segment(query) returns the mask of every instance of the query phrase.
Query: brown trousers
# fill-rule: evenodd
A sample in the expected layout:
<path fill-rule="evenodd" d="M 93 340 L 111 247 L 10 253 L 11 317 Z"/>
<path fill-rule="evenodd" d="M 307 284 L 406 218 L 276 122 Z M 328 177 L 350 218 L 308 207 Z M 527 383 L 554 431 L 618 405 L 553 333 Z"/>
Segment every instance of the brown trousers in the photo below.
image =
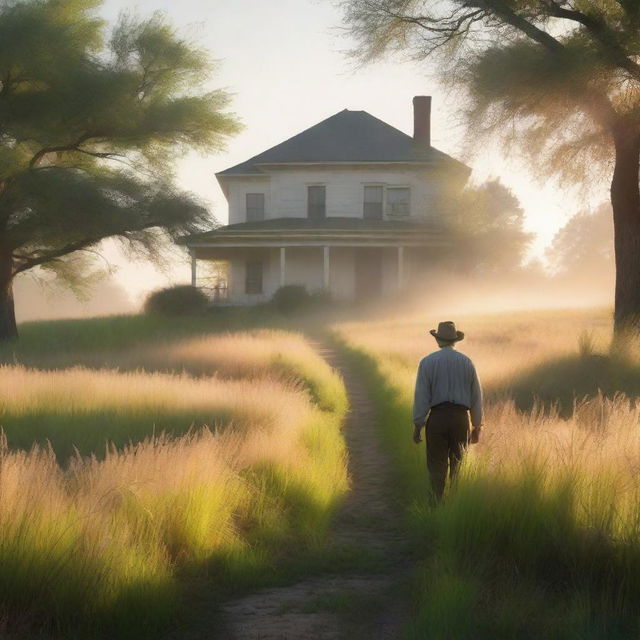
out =
<path fill-rule="evenodd" d="M 464 407 L 456 406 L 432 408 L 426 423 L 426 436 L 427 466 L 434 498 L 439 501 L 443 495 L 448 471 L 452 481 L 455 479 L 459 466 L 469 442 L 469 419 L 468 412 Z"/>

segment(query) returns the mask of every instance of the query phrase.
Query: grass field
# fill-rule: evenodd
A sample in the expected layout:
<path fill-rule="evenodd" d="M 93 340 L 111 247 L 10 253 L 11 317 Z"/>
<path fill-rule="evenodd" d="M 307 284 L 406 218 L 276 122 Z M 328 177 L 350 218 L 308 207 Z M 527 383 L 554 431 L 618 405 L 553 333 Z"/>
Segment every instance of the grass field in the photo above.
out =
<path fill-rule="evenodd" d="M 437 347 L 427 331 L 436 321 L 421 319 L 342 324 L 335 327 L 336 337 L 348 347 L 376 394 L 382 419 L 381 434 L 396 460 L 398 498 L 403 500 L 424 563 L 416 580 L 416 616 L 409 638 L 632 638 L 639 634 L 640 576 L 640 411 L 630 399 L 640 390 L 640 361 L 632 350 L 609 349 L 611 320 L 608 311 L 553 311 L 455 318 L 468 337 L 458 347 L 474 359 L 487 393 L 486 424 L 481 444 L 471 448 L 458 486 L 435 512 L 427 507 L 424 449 L 411 441 L 411 407 L 416 368 L 420 358 Z"/>
<path fill-rule="evenodd" d="M 235 313 L 225 320 L 186 319 L 184 324 L 138 317 L 35 324 L 23 327 L 21 343 L 2 352 L 0 422 L 6 435 L 0 447 L 0 618 L 13 630 L 81 631 L 91 637 L 151 637 L 179 615 L 185 584 L 192 575 L 208 576 L 208 589 L 224 590 L 261 584 L 286 569 L 284 559 L 291 553 L 302 563 L 306 554 L 320 553 L 329 518 L 347 488 L 344 445 L 340 430 L 347 403 L 342 381 L 300 335 L 282 330 L 225 331 L 230 326 L 255 323 Z"/>
<path fill-rule="evenodd" d="M 250 313 L 230 310 L 214 317 L 174 320 L 128 317 L 24 325 L 20 343 L 0 349 L 0 422 L 4 431 L 0 452 L 0 630 L 31 638 L 36 631 L 64 637 L 154 637 L 180 617 L 194 583 L 213 595 L 208 602 L 330 565 L 338 569 L 345 558 L 331 560 L 324 545 L 331 517 L 348 488 L 345 447 L 340 428 L 348 405 L 343 383 L 307 339 L 264 310 Z M 608 310 L 574 310 L 455 317 L 468 336 L 458 347 L 474 359 L 486 392 L 486 424 L 481 443 L 471 449 L 457 487 L 435 511 L 427 507 L 424 449 L 412 443 L 410 415 L 416 364 L 436 346 L 427 331 L 437 321 L 432 318 L 374 319 L 333 324 L 333 336 L 352 358 L 367 383 L 380 415 L 380 435 L 394 459 L 396 499 L 406 507 L 407 523 L 422 562 L 415 575 L 415 613 L 407 637 L 418 639 L 628 639 L 640 635 L 637 613 L 640 597 L 640 410 L 631 399 L 640 395 L 640 358 L 634 346 L 611 348 L 611 322 Z"/>

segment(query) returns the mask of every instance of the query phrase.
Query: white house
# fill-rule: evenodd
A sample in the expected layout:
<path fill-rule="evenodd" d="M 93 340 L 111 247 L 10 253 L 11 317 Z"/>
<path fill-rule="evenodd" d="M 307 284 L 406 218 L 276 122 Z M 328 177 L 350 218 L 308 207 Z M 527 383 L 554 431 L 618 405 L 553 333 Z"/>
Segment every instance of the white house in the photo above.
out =
<path fill-rule="evenodd" d="M 229 225 L 182 239 L 192 255 L 192 283 L 200 287 L 206 280 L 197 274 L 200 261 L 211 261 L 224 266 L 216 286 L 216 298 L 236 305 L 267 301 L 281 285 L 302 284 L 311 292 L 325 289 L 334 298 L 348 299 L 383 295 L 403 287 L 423 272 L 423 267 L 437 260 L 438 249 L 449 244 L 447 233 L 442 227 L 445 187 L 463 188 L 471 169 L 430 145 L 431 97 L 424 96 L 414 97 L 414 133 L 413 138 L 363 111 L 343 110 L 255 157 L 215 174 L 229 204 Z"/>

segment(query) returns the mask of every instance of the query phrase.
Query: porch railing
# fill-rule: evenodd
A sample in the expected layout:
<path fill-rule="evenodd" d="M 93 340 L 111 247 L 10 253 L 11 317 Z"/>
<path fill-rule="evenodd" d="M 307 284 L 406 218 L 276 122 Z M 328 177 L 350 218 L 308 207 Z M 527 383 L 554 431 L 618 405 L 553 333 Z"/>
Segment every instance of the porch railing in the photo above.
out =
<path fill-rule="evenodd" d="M 209 300 L 210 304 L 223 304 L 229 301 L 229 290 L 228 285 L 226 283 L 210 286 L 201 286 L 199 287 L 205 294 Z"/>

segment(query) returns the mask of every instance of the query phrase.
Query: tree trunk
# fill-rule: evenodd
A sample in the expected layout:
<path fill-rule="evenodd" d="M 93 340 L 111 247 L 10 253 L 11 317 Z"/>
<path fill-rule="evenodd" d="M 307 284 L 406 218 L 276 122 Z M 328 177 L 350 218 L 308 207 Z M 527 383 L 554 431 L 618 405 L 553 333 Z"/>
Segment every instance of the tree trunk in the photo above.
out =
<path fill-rule="evenodd" d="M 616 337 L 631 330 L 636 334 L 640 332 L 640 190 L 639 179 L 640 157 L 640 135 L 629 127 L 620 126 L 614 135 L 615 149 L 615 166 L 611 189 L 611 200 L 613 209 L 616 273 L 614 328 Z"/>
<path fill-rule="evenodd" d="M 15 316 L 13 293 L 13 264 L 10 252 L 0 251 L 0 342 L 5 342 L 17 338 L 18 334 Z"/>

